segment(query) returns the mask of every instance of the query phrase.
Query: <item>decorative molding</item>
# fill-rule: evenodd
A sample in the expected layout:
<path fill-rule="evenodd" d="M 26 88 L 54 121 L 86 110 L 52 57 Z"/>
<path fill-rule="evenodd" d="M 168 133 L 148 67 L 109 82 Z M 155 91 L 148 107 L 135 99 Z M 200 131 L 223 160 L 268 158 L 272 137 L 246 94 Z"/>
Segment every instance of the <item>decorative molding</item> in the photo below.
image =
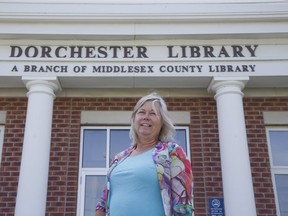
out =
<path fill-rule="evenodd" d="M 64 89 L 60 92 L 56 92 L 57 98 L 61 98 L 68 97 L 74 98 L 78 97 L 93 98 L 98 97 L 96 98 L 111 97 L 117 98 L 136 97 L 140 97 L 146 94 L 151 90 L 147 89 L 133 89 L 133 91 L 130 89 L 88 89 L 78 88 L 76 89 Z M 179 97 L 204 98 L 211 97 L 213 96 L 204 89 L 196 89 L 190 88 L 192 89 L 155 89 L 161 96 L 166 97 Z M 245 88 L 243 91 L 244 95 L 244 98 L 262 97 L 288 97 L 288 93 L 287 88 L 253 88 L 249 89 Z M 1 88 L 0 95 L 1 98 L 5 98 L 26 97 L 27 89 L 25 88 Z"/>
<path fill-rule="evenodd" d="M 168 39 L 212 39 L 227 38 L 238 38 L 242 39 L 253 38 L 288 38 L 288 2 L 284 0 L 246 0 L 242 1 L 238 0 L 231 1 L 225 0 L 204 0 L 203 2 L 199 0 L 184 0 L 177 2 L 176 0 L 164 1 L 165 0 L 131 2 L 133 0 L 119 1 L 121 0 L 99 1 L 87 0 L 83 2 L 79 0 L 69 1 L 40 1 L 32 0 L 28 1 L 20 0 L 8 1 L 0 2 L 0 39 L 56 39 L 67 40 L 71 39 L 75 40 L 79 39 L 84 40 L 103 40 Z"/>
<path fill-rule="evenodd" d="M 130 119 L 132 112 L 133 111 L 82 111 L 81 114 L 81 124 L 86 125 L 116 125 L 130 125 Z M 176 125 L 190 125 L 190 112 L 178 111 L 170 111 L 169 114 Z"/>
<path fill-rule="evenodd" d="M 263 112 L 264 122 L 265 125 L 287 125 L 288 123 L 288 112 L 282 111 L 273 111 L 275 112 L 269 111 L 271 112 Z"/>
<path fill-rule="evenodd" d="M 0 3 L 0 20 L 5 21 L 31 21 L 40 22 L 38 20 L 52 22 L 58 21 L 67 22 L 96 22 L 101 21 L 101 23 L 106 22 L 120 23 L 121 22 L 133 22 L 142 21 L 154 23 L 156 21 L 176 22 L 183 21 L 195 21 L 218 22 L 226 22 L 246 20 L 254 20 L 263 21 L 272 20 L 277 21 L 282 20 L 286 21 L 288 14 L 288 1 L 234 1 L 217 1 L 213 3 L 207 0 L 203 2 L 197 1 L 182 1 L 178 2 L 170 0 L 168 3 L 161 1 L 154 1 L 140 2 L 125 1 L 120 3 L 120 1 L 98 1 L 94 2 L 90 1 L 85 2 L 75 1 L 70 2 L 62 1 L 8 1 Z"/>
<path fill-rule="evenodd" d="M 0 111 L 0 125 L 5 125 L 6 121 L 6 115 L 7 111 Z"/>

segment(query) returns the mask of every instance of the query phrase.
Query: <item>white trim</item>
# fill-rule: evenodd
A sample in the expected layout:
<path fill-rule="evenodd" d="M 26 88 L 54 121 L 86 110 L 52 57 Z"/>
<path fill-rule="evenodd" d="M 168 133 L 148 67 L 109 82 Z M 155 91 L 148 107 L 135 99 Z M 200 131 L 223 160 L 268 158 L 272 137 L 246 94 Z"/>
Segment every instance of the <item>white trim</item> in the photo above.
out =
<path fill-rule="evenodd" d="M 0 125 L 0 168 L 1 166 L 2 158 L 2 154 L 4 139 L 4 135 L 5 127 L 2 125 Z"/>
<path fill-rule="evenodd" d="M 0 124 L 3 124 L 4 125 L 6 121 L 6 113 L 8 112 L 4 111 L 0 111 Z"/>
<path fill-rule="evenodd" d="M 108 170 L 109 166 L 109 162 L 110 148 L 110 144 L 109 146 L 110 142 L 110 134 L 111 128 L 108 128 L 107 126 L 107 130 L 106 145 L 106 167 Z"/>
<path fill-rule="evenodd" d="M 81 124 L 86 124 L 84 125 L 91 124 L 95 124 L 99 125 L 103 124 L 108 125 L 117 125 L 121 124 L 128 125 L 130 122 L 131 111 L 82 111 L 81 114 Z"/>
<path fill-rule="evenodd" d="M 5 20 L 19 20 L 23 21 L 31 20 L 35 21 L 40 20 L 53 21 L 57 23 L 61 21 L 72 21 L 81 22 L 89 20 L 113 21 L 116 22 L 131 21 L 140 20 L 144 21 L 159 20 L 165 20 L 170 22 L 174 22 L 178 20 L 194 20 L 210 21 L 221 20 L 224 22 L 231 22 L 231 20 L 246 20 L 253 19 L 282 18 L 287 18 L 287 9 L 286 11 L 287 1 L 281 0 L 235 0 L 231 2 L 231 0 L 180 0 L 179 2 L 175 0 L 141 0 L 136 1 L 130 0 L 107 0 L 83 2 L 77 1 L 70 2 L 61 0 L 59 1 L 55 0 L 51 1 L 44 0 L 40 1 L 21 1 L 1 1 L 0 16 Z"/>
<path fill-rule="evenodd" d="M 167 3 L 162 0 L 148 0 L 147 3 L 131 3 L 133 0 L 126 0 L 127 3 L 119 2 L 112 4 L 115 0 L 110 3 L 101 3 L 90 0 L 86 3 L 78 1 L 68 2 L 63 0 L 43 1 L 40 2 L 35 0 L 25 1 L 7 1 L 0 1 L 0 38 L 10 39 L 10 38 L 23 40 L 28 38 L 39 39 L 56 39 L 65 40 L 69 39 L 74 40 L 78 38 L 84 40 L 91 39 L 108 40 L 106 39 L 116 40 L 144 38 L 148 39 L 155 38 L 162 40 L 165 38 L 186 38 L 207 39 L 223 38 L 223 35 L 233 38 L 287 38 L 288 30 L 287 25 L 288 9 L 287 11 L 288 2 L 284 0 L 243 0 L 235 0 L 232 2 L 228 0 L 204 0 L 204 3 L 200 0 L 195 1 L 183 0 L 178 3 L 170 1 Z"/>
<path fill-rule="evenodd" d="M 0 111 L 0 166 L 1 168 L 2 156 L 3 146 L 4 142 L 4 138 L 5 126 L 4 126 L 6 122 L 6 113 L 8 112 L 4 111 Z"/>
<path fill-rule="evenodd" d="M 264 124 L 267 125 L 283 125 L 288 124 L 288 112 L 282 111 L 273 111 L 269 112 L 263 112 Z"/>
<path fill-rule="evenodd" d="M 273 169 L 273 173 L 276 174 L 288 174 L 288 166 L 287 166 L 280 168 L 274 167 Z"/>
<path fill-rule="evenodd" d="M 186 133 L 186 143 L 187 153 L 186 153 L 190 161 L 191 164 L 191 158 L 190 143 L 190 131 L 189 126 L 187 126 L 185 127 Z"/>
<path fill-rule="evenodd" d="M 24 0 L 3 0 L 0 2 L 5 3 L 43 3 L 64 4 L 62 3 L 69 4 L 81 3 L 84 4 L 90 3 L 97 4 L 116 4 L 114 3 L 123 4 L 128 4 L 126 3 L 133 4 L 157 4 L 162 3 L 169 4 L 173 3 L 178 4 L 188 4 L 186 3 L 193 4 L 197 3 L 206 4 L 233 3 L 264 3 L 270 3 L 285 2 L 282 0 L 81 0 L 68 0 L 70 1 L 64 0 L 28 0 L 30 1 Z"/>
<path fill-rule="evenodd" d="M 77 216 L 80 216 L 81 208 L 83 205 L 82 200 L 84 199 L 80 199 L 83 197 L 82 174 L 81 170 L 82 168 L 82 161 L 83 155 L 82 157 L 83 151 L 83 133 L 84 131 L 81 127 L 80 136 L 80 150 L 79 155 L 79 169 L 78 180 L 78 184 L 77 201 L 77 210 L 76 212 Z"/>
<path fill-rule="evenodd" d="M 101 125 L 101 124 L 114 126 L 112 125 L 130 125 L 130 119 L 132 112 L 133 111 L 82 111 L 81 114 L 81 124 L 90 125 Z M 176 125 L 188 125 L 191 123 L 190 120 L 190 112 L 186 111 L 169 111 L 169 114 Z"/>
<path fill-rule="evenodd" d="M 133 89 L 133 93 L 130 89 L 100 89 L 102 88 L 96 89 L 85 89 L 81 88 L 77 89 L 70 89 L 68 88 L 56 93 L 58 99 L 59 98 L 67 97 L 70 98 L 82 97 L 89 98 L 95 98 L 95 97 L 99 98 L 110 97 L 117 98 L 124 97 L 122 98 L 132 97 L 130 98 L 140 97 L 146 94 L 149 89 Z M 186 88 L 182 89 L 166 89 L 156 90 L 164 97 L 176 97 L 181 98 L 185 97 L 194 98 L 211 98 L 211 94 L 206 91 L 206 89 L 192 88 L 189 89 Z M 259 97 L 261 98 L 266 97 L 287 97 L 288 93 L 287 88 L 250 88 L 242 90 L 245 93 L 244 98 L 248 98 Z M 0 97 L 4 98 L 11 97 L 25 97 L 27 90 L 19 88 L 1 88 Z"/>

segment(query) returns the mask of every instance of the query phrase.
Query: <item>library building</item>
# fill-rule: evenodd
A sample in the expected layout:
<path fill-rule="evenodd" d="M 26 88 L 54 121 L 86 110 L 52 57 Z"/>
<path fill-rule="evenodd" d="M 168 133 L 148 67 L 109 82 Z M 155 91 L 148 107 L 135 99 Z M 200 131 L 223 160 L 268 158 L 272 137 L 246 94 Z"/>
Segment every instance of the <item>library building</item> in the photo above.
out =
<path fill-rule="evenodd" d="M 138 99 L 155 91 L 164 99 L 176 129 L 175 140 L 184 150 L 191 163 L 193 176 L 193 216 L 288 216 L 288 1 L 284 0 L 0 0 L 0 216 L 95 216 L 96 205 L 107 181 L 106 175 L 114 156 L 131 145 L 130 130 L 132 113 Z M 181 216 L 173 213 L 165 216 Z"/>

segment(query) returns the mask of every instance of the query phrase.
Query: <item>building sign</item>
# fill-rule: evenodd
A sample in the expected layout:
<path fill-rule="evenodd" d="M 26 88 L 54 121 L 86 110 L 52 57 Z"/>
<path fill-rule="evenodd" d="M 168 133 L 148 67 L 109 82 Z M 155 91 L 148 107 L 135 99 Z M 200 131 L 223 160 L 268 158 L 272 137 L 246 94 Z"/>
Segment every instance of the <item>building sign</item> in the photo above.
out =
<path fill-rule="evenodd" d="M 155 56 L 147 46 L 53 46 L 19 46 L 11 45 L 9 58 L 17 58 L 22 57 L 30 59 L 33 58 L 39 58 L 46 59 L 44 58 L 69 59 L 92 59 L 96 60 L 107 59 L 148 59 Z M 162 58 L 173 59 L 184 59 L 207 58 L 226 58 L 233 57 L 237 58 L 246 57 L 256 57 L 256 52 L 258 45 L 246 45 L 242 46 L 238 45 L 222 46 L 217 47 L 209 46 L 190 46 L 184 45 L 182 46 L 163 46 L 162 48 L 165 52 L 161 52 Z"/>
<path fill-rule="evenodd" d="M 98 45 L 89 45 L 85 44 L 79 45 L 0 45 L 0 58 L 1 74 L 9 76 L 41 75 L 46 76 L 70 76 L 105 77 L 109 76 L 134 77 L 151 77 L 155 76 L 160 77 L 187 77 L 196 76 L 200 77 L 209 76 L 239 76 L 286 75 L 287 61 L 288 58 L 285 45 L 280 46 L 274 45 L 273 49 L 278 53 L 272 56 L 280 57 L 277 63 L 278 68 L 275 72 L 275 59 L 271 59 L 271 50 L 269 50 L 270 46 L 266 45 L 251 44 L 245 45 L 238 44 L 232 45 L 202 45 L 184 44 L 178 45 L 174 44 L 170 45 L 118 45 L 114 42 L 113 44 L 107 45 L 102 44 Z"/>
<path fill-rule="evenodd" d="M 223 198 L 210 198 L 209 200 L 210 212 L 210 216 L 225 216 L 224 211 L 224 203 Z"/>

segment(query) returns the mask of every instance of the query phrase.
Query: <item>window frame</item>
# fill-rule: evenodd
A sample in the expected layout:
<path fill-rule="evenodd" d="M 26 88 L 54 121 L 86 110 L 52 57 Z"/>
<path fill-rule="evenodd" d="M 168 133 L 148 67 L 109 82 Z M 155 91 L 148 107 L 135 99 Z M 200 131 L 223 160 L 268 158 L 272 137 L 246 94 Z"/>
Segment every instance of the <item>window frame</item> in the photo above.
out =
<path fill-rule="evenodd" d="M 80 141 L 80 147 L 79 166 L 78 185 L 77 206 L 77 216 L 82 216 L 84 211 L 85 205 L 85 185 L 86 177 L 91 175 L 100 176 L 106 176 L 111 161 L 109 161 L 110 147 L 110 145 L 107 145 L 109 143 L 110 135 L 110 131 L 112 130 L 117 129 L 121 130 L 126 129 L 130 130 L 130 126 L 81 126 Z M 104 168 L 82 168 L 83 162 L 83 150 L 84 132 L 86 129 L 93 130 L 93 129 L 97 129 L 101 130 L 102 129 L 106 130 L 105 129 L 109 131 L 107 134 L 106 141 L 106 167 Z M 191 162 L 190 146 L 190 142 L 189 137 L 190 137 L 189 130 L 189 126 L 175 126 L 176 131 L 178 129 L 184 130 L 183 129 L 186 131 L 186 144 L 187 156 Z"/>
<path fill-rule="evenodd" d="M 4 142 L 4 138 L 5 126 L 4 125 L 0 125 L 0 166 L 1 168 L 2 160 L 2 154 Z"/>
<path fill-rule="evenodd" d="M 190 143 L 190 133 L 189 126 L 175 126 L 176 131 L 178 129 L 182 129 L 186 130 L 186 147 L 187 153 L 186 151 L 187 156 L 191 163 L 191 158 Z M 177 144 L 177 141 L 176 142 Z"/>
<path fill-rule="evenodd" d="M 288 165 L 286 166 L 275 166 L 273 163 L 272 151 L 271 144 L 271 140 L 269 132 L 272 131 L 287 131 L 288 133 L 288 126 L 268 126 L 270 127 L 266 127 L 267 144 L 268 144 L 269 157 L 271 170 L 271 174 L 273 186 L 274 195 L 275 199 L 276 208 L 277 212 L 277 216 L 280 216 L 280 208 L 278 196 L 276 181 L 276 175 L 288 175 Z"/>
<path fill-rule="evenodd" d="M 101 176 L 106 176 L 107 172 L 109 168 L 109 159 L 110 145 L 107 145 L 107 143 L 109 143 L 111 129 L 128 129 L 131 127 L 127 126 L 83 126 L 81 127 L 80 140 L 80 147 L 79 168 L 78 186 L 77 207 L 77 216 L 82 216 L 84 209 L 85 205 L 85 186 L 86 176 L 92 175 Z M 83 150 L 84 144 L 83 146 L 84 136 L 84 131 L 87 129 L 91 130 L 96 129 L 103 130 L 107 130 L 109 131 L 107 134 L 106 140 L 106 157 L 105 168 L 82 168 L 83 164 Z"/>

